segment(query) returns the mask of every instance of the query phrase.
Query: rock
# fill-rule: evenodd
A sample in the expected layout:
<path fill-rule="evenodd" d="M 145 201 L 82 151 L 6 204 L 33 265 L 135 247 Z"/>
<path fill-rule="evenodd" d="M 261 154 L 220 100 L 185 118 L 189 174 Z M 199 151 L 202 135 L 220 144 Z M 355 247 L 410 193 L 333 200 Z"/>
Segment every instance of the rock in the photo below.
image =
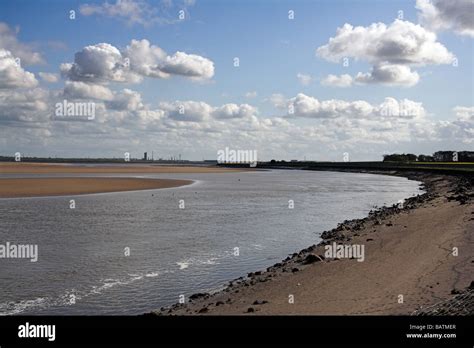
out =
<path fill-rule="evenodd" d="M 268 303 L 268 301 L 264 300 L 258 301 L 260 300 L 255 300 L 253 303 L 253 305 L 262 305 Z"/>
<path fill-rule="evenodd" d="M 205 297 L 207 297 L 210 295 L 207 293 L 198 293 L 191 295 L 189 298 L 189 300 L 194 300 Z"/>
<path fill-rule="evenodd" d="M 369 241 L 373 241 L 373 239 L 371 238 L 367 238 L 366 241 L 369 242 Z"/>
<path fill-rule="evenodd" d="M 215 305 L 217 306 L 224 305 L 224 302 L 220 301 L 218 301 L 218 303 L 217 301 Z"/>
<path fill-rule="evenodd" d="M 321 259 L 317 256 L 313 254 L 309 254 L 303 261 L 303 264 L 310 264 L 321 261 Z"/>
<path fill-rule="evenodd" d="M 251 313 L 255 312 L 254 308 L 250 307 L 247 309 L 247 313 Z"/>
<path fill-rule="evenodd" d="M 204 307 L 197 312 L 199 313 L 207 313 L 209 311 L 207 307 Z"/>
<path fill-rule="evenodd" d="M 295 273 L 299 271 L 299 269 L 297 268 L 293 268 L 292 271 L 292 273 Z"/>

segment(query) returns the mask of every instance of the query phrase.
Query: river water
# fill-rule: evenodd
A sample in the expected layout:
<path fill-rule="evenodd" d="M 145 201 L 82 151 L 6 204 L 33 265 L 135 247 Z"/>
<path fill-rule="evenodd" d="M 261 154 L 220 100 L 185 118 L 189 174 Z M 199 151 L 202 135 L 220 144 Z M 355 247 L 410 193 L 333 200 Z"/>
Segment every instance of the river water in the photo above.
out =
<path fill-rule="evenodd" d="M 188 296 L 194 293 L 218 289 L 228 281 L 252 271 L 263 269 L 280 261 L 290 254 L 320 241 L 319 235 L 346 219 L 362 218 L 375 206 L 390 205 L 421 192 L 418 182 L 399 177 L 365 174 L 287 170 L 216 174 L 146 174 L 141 177 L 188 179 L 196 181 L 192 185 L 169 189 L 56 197 L 0 199 L 0 243 L 33 244 L 38 245 L 38 262 L 31 262 L 27 259 L 0 259 L 0 314 L 119 315 L 141 314 L 177 302 L 180 295 Z M 75 200 L 75 209 L 70 209 L 70 198 Z"/>

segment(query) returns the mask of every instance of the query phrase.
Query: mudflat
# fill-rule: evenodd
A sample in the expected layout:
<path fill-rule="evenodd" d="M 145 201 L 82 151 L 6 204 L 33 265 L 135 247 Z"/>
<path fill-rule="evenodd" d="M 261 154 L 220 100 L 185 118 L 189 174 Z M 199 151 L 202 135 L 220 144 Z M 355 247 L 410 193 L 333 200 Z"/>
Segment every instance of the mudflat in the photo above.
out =
<path fill-rule="evenodd" d="M 102 177 L 98 178 L 94 177 L 86 178 L 71 177 L 69 178 L 8 178 L 0 179 L 0 198 L 28 197 L 43 196 L 75 195 L 96 193 L 115 192 L 139 190 L 158 189 L 176 187 L 190 184 L 194 181 L 188 180 L 156 179 L 134 178 L 106 178 Z"/>

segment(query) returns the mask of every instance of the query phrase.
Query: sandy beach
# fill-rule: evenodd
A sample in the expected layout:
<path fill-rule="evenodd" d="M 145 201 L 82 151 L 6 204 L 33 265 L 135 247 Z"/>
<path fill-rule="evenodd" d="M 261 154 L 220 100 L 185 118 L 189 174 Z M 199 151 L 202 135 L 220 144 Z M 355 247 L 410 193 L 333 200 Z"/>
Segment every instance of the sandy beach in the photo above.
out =
<path fill-rule="evenodd" d="M 72 195 L 98 193 L 128 191 L 167 188 L 189 185 L 193 181 L 187 180 L 153 179 L 133 178 L 100 178 L 90 177 L 86 178 L 0 178 L 0 198 L 45 196 Z M 241 171 L 246 169 L 235 169 L 199 166 L 165 166 L 141 164 L 105 165 L 80 165 L 62 164 L 13 162 L 1 162 L 0 167 L 0 174 L 118 174 L 185 173 L 224 173 Z"/>
<path fill-rule="evenodd" d="M 191 184 L 191 180 L 148 179 L 138 178 L 23 178 L 13 179 L 8 178 L 4 179 L 0 179 L 0 198 L 47 196 L 74 195 L 111 192 L 115 192 L 139 190 L 158 189 L 176 187 Z"/>
<path fill-rule="evenodd" d="M 193 294 L 185 304 L 176 304 L 153 313 L 163 315 L 343 315 L 409 315 L 444 301 L 450 301 L 457 294 L 473 290 L 466 290 L 474 279 L 474 246 L 473 242 L 474 222 L 474 196 L 472 184 L 466 177 L 413 173 L 403 175 L 424 182 L 427 193 L 404 201 L 403 206 L 386 207 L 374 211 L 365 219 L 346 221 L 333 230 L 322 233 L 323 242 L 309 247 L 266 269 L 255 272 L 230 282 L 224 290 L 211 294 Z M 362 263 L 355 259 L 325 257 L 325 246 L 334 244 L 365 245 L 365 257 Z M 450 314 L 466 314 L 473 310 L 472 303 L 464 303 L 462 309 Z"/>

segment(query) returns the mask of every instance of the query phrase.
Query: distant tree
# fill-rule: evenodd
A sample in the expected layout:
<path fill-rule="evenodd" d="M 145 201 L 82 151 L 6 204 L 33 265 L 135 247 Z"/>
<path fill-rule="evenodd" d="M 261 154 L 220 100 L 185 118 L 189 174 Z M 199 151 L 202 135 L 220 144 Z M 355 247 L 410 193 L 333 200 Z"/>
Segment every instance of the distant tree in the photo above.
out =
<path fill-rule="evenodd" d="M 422 154 L 418 156 L 418 161 L 421 162 L 433 162 L 434 160 L 433 156 L 428 155 L 424 155 Z"/>
<path fill-rule="evenodd" d="M 383 156 L 383 161 L 386 162 L 401 162 L 416 161 L 417 157 L 416 155 L 412 154 L 388 154 Z"/>

